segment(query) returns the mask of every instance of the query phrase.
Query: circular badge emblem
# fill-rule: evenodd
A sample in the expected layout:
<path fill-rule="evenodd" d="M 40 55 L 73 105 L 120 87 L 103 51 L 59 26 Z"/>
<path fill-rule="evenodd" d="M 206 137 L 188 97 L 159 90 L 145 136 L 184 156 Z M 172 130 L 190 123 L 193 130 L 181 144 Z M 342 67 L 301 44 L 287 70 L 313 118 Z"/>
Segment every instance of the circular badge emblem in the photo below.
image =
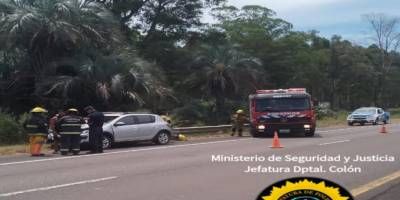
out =
<path fill-rule="evenodd" d="M 266 188 L 257 198 L 257 200 L 355 200 L 352 196 L 346 189 L 335 183 L 324 179 L 308 177 L 301 177 L 297 178 L 292 178 L 280 181 Z"/>

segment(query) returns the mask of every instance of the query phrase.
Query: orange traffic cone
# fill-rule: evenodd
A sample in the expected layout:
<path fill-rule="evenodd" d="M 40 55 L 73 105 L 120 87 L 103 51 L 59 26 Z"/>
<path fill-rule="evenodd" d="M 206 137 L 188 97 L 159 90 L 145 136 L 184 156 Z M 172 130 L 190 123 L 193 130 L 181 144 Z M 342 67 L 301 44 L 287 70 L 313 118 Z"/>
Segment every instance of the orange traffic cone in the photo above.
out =
<path fill-rule="evenodd" d="M 43 143 L 44 140 L 42 136 L 31 135 L 29 140 L 30 144 L 30 152 L 32 156 L 40 156 L 42 155 L 41 150 Z"/>
<path fill-rule="evenodd" d="M 36 143 L 34 146 L 34 154 L 32 155 L 37 156 L 38 156 L 42 155 L 41 151 L 42 145 L 41 143 Z"/>
<path fill-rule="evenodd" d="M 272 148 L 283 148 L 283 146 L 281 146 L 279 139 L 279 137 L 277 131 L 275 131 L 274 134 L 273 142 L 272 146 L 269 147 Z"/>
<path fill-rule="evenodd" d="M 31 154 L 32 155 L 36 154 L 35 153 L 35 145 L 33 144 L 28 145 L 30 146 L 30 151 L 29 151 Z"/>
<path fill-rule="evenodd" d="M 386 129 L 385 125 L 384 123 L 381 127 L 380 133 L 386 134 L 387 133 L 388 133 Z"/>

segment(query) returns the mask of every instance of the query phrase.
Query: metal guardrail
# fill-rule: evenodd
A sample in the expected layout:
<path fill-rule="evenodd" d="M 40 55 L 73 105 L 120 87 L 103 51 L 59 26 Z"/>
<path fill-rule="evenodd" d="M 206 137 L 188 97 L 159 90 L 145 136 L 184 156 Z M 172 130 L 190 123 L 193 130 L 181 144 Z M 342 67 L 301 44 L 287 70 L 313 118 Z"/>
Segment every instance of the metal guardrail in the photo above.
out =
<path fill-rule="evenodd" d="M 217 126 L 208 126 L 190 127 L 179 127 L 173 128 L 174 131 L 180 133 L 198 133 L 209 132 L 213 132 L 229 130 L 232 128 L 232 125 L 219 125 Z M 245 124 L 244 127 L 249 127 L 249 124 Z"/>

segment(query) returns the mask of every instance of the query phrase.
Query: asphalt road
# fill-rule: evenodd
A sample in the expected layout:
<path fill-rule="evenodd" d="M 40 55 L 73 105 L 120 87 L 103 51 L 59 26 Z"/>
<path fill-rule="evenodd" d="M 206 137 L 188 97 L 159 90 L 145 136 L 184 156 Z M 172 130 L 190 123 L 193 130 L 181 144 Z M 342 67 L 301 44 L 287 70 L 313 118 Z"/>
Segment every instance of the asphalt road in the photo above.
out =
<path fill-rule="evenodd" d="M 272 138 L 229 138 L 216 140 L 208 140 L 193 142 L 176 142 L 168 146 L 141 145 L 129 148 L 121 148 L 108 151 L 104 154 L 74 156 L 62 157 L 53 155 L 42 158 L 33 158 L 25 156 L 7 157 L 0 158 L 0 199 L 53 200 L 57 199 L 68 200 L 84 199 L 93 200 L 140 200 L 199 200 L 203 199 L 224 200 L 253 200 L 267 186 L 286 177 L 307 176 L 319 177 L 335 181 L 356 194 L 356 199 L 367 200 L 372 199 L 387 200 L 397 199 L 400 192 L 400 160 L 400 125 L 393 124 L 388 126 L 389 134 L 380 134 L 377 126 L 356 127 L 341 129 L 319 130 L 315 138 L 293 137 L 281 137 L 280 141 L 285 148 L 273 149 L 269 148 L 272 142 Z M 296 156 L 319 156 L 328 155 L 354 158 L 358 155 L 364 156 L 381 155 L 395 156 L 395 162 L 350 162 L 346 164 L 339 162 L 313 162 L 301 163 L 284 161 L 280 162 L 212 162 L 212 155 L 275 157 Z M 247 173 L 248 167 L 256 167 L 260 166 L 278 168 L 290 167 L 291 172 Z M 303 173 L 293 172 L 293 166 L 308 168 L 321 166 L 327 172 Z M 328 171 L 332 167 L 341 167 L 345 165 L 360 169 L 360 173 L 343 173 Z"/>

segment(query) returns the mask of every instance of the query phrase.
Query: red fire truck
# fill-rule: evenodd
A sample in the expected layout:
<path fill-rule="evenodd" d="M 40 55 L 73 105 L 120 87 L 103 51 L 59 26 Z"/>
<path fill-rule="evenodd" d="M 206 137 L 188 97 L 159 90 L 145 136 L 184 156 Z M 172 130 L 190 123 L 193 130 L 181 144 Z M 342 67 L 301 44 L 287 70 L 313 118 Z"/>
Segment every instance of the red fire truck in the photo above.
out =
<path fill-rule="evenodd" d="M 250 107 L 250 111 L 251 133 L 253 137 L 259 137 L 265 135 L 272 135 L 275 131 L 286 134 L 303 133 L 307 136 L 310 137 L 314 136 L 316 125 L 315 111 L 314 106 L 318 103 L 312 100 L 311 95 L 307 93 L 305 88 L 292 88 L 288 89 L 266 90 L 258 90 L 256 93 L 249 96 Z"/>

